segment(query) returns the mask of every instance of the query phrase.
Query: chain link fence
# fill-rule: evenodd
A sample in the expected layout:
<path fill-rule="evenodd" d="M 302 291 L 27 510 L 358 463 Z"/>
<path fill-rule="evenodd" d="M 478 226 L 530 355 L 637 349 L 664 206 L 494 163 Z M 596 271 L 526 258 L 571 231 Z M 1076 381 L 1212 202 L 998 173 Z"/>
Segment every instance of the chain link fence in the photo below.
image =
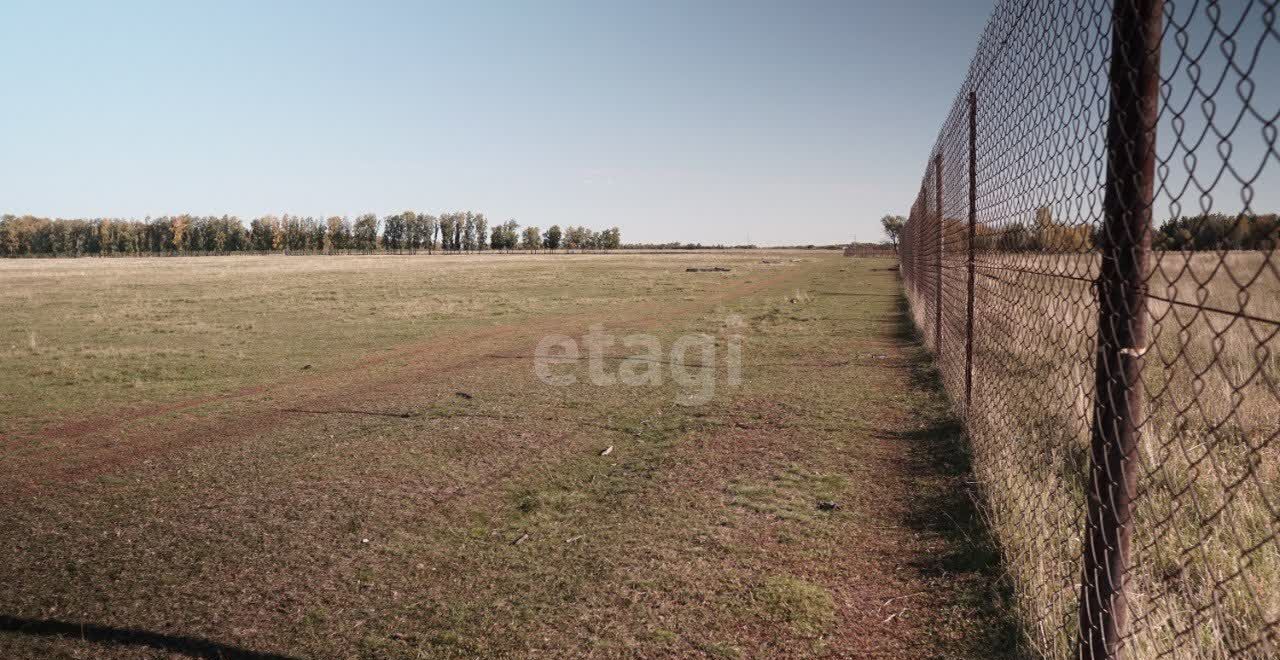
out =
<path fill-rule="evenodd" d="M 1064 0 L 1000 0 L 931 153 L 901 240 L 900 261 L 910 312 L 968 429 L 985 511 L 1001 551 L 1028 652 L 1052 658 L 1165 658 L 1280 657 L 1280 230 L 1280 41 L 1279 0 Z"/>

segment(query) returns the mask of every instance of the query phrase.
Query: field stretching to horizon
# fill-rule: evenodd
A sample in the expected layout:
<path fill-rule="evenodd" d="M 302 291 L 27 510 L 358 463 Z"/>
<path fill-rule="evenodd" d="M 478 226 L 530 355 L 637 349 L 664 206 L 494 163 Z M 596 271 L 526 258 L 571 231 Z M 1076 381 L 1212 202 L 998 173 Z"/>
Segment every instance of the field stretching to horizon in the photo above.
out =
<path fill-rule="evenodd" d="M 972 477 L 957 424 L 910 326 L 894 260 L 844 258 L 827 251 L 731 250 L 687 253 L 479 257 L 418 255 L 0 260 L 0 542 L 0 657 L 239 657 L 702 656 L 991 657 L 1011 650 L 1016 640 L 994 551 L 971 504 Z M 541 361 L 544 342 L 580 342 L 595 334 L 618 339 L 610 344 Z"/>

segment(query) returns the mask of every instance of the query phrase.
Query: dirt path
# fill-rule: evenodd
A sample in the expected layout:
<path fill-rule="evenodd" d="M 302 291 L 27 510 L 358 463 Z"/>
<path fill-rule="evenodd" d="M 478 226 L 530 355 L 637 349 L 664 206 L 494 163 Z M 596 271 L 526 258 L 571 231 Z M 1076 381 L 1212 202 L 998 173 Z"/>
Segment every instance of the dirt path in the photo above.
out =
<path fill-rule="evenodd" d="M 441 358 L 430 341 L 366 361 L 367 368 L 297 379 L 228 401 L 210 401 L 124 421 L 102 434 L 75 427 L 37 439 L 63 451 L 64 463 L 35 451 L 6 458 L 2 476 L 27 483 L 0 515 L 0 561 L 12 569 L 0 577 L 0 657 L 150 657 L 170 651 L 211 658 L 269 652 L 277 657 L 663 656 L 668 657 L 989 657 L 1008 643 L 993 606 L 991 557 L 963 493 L 966 468 L 954 428 L 897 307 L 895 275 L 862 262 L 829 260 L 785 270 L 686 305 L 594 310 L 512 326 L 465 332 L 462 348 Z M 676 404 L 680 387 L 541 387 L 523 356 L 545 332 L 576 334 L 598 320 L 620 333 L 651 331 L 667 342 L 682 333 L 711 331 L 723 312 L 744 317 L 744 380 L 701 407 Z"/>

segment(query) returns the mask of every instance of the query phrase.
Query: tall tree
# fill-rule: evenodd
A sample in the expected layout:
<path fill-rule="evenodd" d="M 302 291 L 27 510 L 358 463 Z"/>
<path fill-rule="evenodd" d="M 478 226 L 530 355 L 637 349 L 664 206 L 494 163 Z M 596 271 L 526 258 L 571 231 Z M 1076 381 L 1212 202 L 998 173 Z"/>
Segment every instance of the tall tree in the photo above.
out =
<path fill-rule="evenodd" d="M 428 214 L 424 214 L 420 216 L 422 220 L 424 236 L 424 244 L 429 253 L 434 253 L 436 246 L 437 234 L 439 226 L 438 219 L 434 216 Z"/>
<path fill-rule="evenodd" d="M 562 232 L 559 225 L 552 225 L 543 236 L 543 244 L 546 249 L 554 251 L 561 246 Z"/>
<path fill-rule="evenodd" d="M 393 251 L 399 253 L 403 246 L 403 240 L 405 233 L 405 226 L 404 217 L 401 213 L 385 217 L 383 224 L 383 246 L 388 252 Z"/>
<path fill-rule="evenodd" d="M 190 220 L 188 216 L 182 215 L 170 219 L 168 235 L 169 243 L 168 247 L 175 252 L 180 253 L 184 252 L 186 247 L 184 240 L 186 236 L 187 230 L 190 225 Z"/>
<path fill-rule="evenodd" d="M 476 230 L 476 240 L 478 249 L 482 251 L 486 249 L 488 241 L 487 232 L 487 220 L 483 214 L 477 214 L 475 218 Z"/>
<path fill-rule="evenodd" d="M 617 226 L 604 230 L 599 235 L 599 245 L 600 249 L 609 250 L 619 249 L 621 245 L 620 230 Z"/>
<path fill-rule="evenodd" d="M 421 232 L 421 221 L 419 215 L 412 211 L 406 211 L 401 214 L 404 219 L 405 229 L 405 246 L 411 254 L 415 254 L 420 246 L 422 241 Z"/>
<path fill-rule="evenodd" d="M 463 237 L 462 241 L 464 250 L 470 252 L 477 251 L 478 247 L 477 244 L 476 223 L 474 214 L 468 210 L 465 215 Z"/>
<path fill-rule="evenodd" d="M 439 229 L 441 236 L 441 250 L 447 252 L 455 250 L 453 243 L 454 229 L 456 221 L 455 215 L 451 213 L 443 213 L 439 219 Z"/>
<path fill-rule="evenodd" d="M 370 213 L 361 215 L 356 219 L 353 230 L 354 236 L 355 246 L 366 253 L 370 253 L 377 249 L 377 240 L 378 220 L 376 215 Z"/>
<path fill-rule="evenodd" d="M 521 248 L 530 251 L 535 252 L 542 247 L 541 237 L 539 228 L 535 226 L 529 226 L 523 231 L 521 242 Z"/>
<path fill-rule="evenodd" d="M 895 251 L 897 250 L 899 238 L 906 224 L 906 218 L 899 215 L 884 215 L 880 221 L 884 232 L 891 242 Z"/>

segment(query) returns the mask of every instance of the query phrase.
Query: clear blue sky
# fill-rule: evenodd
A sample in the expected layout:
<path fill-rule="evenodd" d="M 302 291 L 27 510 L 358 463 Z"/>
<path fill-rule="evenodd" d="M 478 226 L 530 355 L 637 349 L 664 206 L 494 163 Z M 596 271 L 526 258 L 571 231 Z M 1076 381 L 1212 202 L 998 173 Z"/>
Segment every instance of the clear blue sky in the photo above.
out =
<path fill-rule="evenodd" d="M 923 165 L 991 9 L 991 0 L 776 2 L 723 1 L 509 2 L 73 2 L 4 0 L 0 10 L 0 212 L 67 217 L 138 217 L 186 212 L 251 217 L 269 213 L 344 214 L 471 209 L 529 224 L 619 225 L 627 241 L 819 243 L 879 238 L 879 215 L 905 212 L 915 193 Z"/>

